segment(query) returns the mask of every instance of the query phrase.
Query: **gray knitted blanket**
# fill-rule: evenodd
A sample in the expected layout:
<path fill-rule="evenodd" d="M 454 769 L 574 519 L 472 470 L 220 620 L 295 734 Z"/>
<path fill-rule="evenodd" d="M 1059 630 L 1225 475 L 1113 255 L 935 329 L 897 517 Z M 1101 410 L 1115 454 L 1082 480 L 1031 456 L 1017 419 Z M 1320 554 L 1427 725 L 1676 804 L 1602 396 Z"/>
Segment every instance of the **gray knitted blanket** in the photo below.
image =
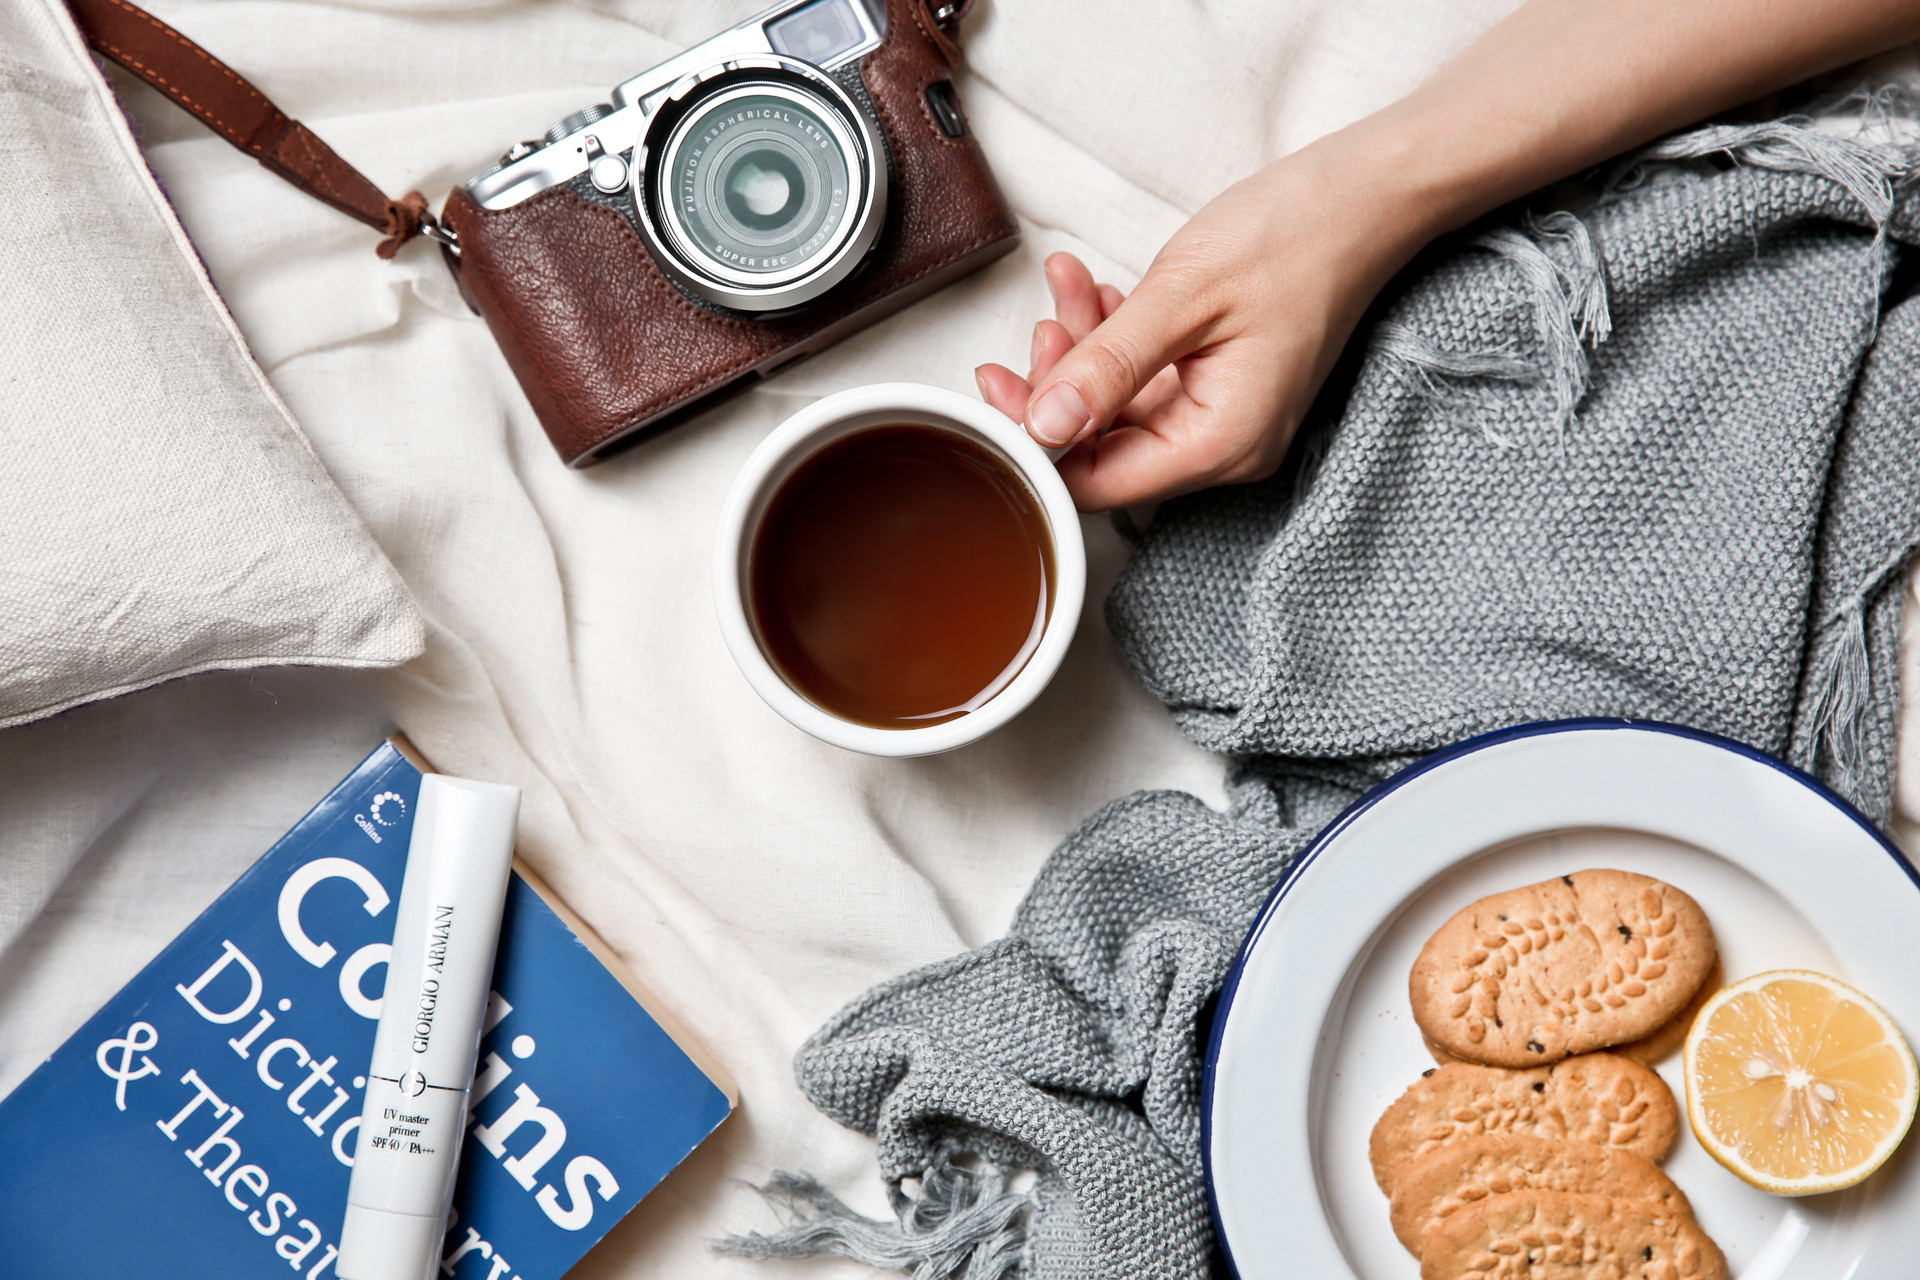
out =
<path fill-rule="evenodd" d="M 1641 153 L 1586 205 L 1464 234 L 1428 253 L 1381 303 L 1315 411 L 1291 469 L 1268 483 L 1210 491 L 1163 507 L 1108 603 L 1109 622 L 1138 673 L 1196 741 L 1231 758 L 1231 811 L 1218 814 L 1184 793 L 1136 793 L 1089 819 L 1047 861 L 1005 939 L 879 986 L 843 1010 L 798 1053 L 798 1082 L 825 1114 L 874 1138 L 900 1221 L 861 1219 L 808 1178 L 779 1176 L 764 1192 L 793 1211 L 784 1229 L 719 1246 L 760 1257 L 832 1250 L 921 1277 L 1202 1277 L 1215 1263 L 1198 1140 L 1201 1057 L 1212 1000 L 1251 920 L 1292 856 L 1361 792 L 1433 748 L 1522 721 L 1600 715 L 1674 720 L 1744 741 L 1816 773 L 1881 822 L 1890 805 L 1902 567 L 1920 535 L 1920 298 L 1908 299 L 1920 213 L 1903 155 L 1785 121 L 1685 133 Z"/>

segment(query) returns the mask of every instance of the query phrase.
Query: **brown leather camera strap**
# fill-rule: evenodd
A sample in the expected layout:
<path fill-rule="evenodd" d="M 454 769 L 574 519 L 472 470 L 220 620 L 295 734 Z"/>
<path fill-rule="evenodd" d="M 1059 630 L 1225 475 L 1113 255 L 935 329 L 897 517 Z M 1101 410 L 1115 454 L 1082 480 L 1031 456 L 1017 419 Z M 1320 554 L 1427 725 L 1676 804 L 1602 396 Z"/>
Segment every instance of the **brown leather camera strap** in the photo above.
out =
<path fill-rule="evenodd" d="M 396 201 L 389 198 L 306 127 L 283 113 L 250 83 L 187 37 L 125 0 L 67 0 L 87 43 L 149 84 L 279 176 L 317 198 L 385 233 L 377 249 L 387 259 L 408 239 L 437 225 L 417 190 Z"/>

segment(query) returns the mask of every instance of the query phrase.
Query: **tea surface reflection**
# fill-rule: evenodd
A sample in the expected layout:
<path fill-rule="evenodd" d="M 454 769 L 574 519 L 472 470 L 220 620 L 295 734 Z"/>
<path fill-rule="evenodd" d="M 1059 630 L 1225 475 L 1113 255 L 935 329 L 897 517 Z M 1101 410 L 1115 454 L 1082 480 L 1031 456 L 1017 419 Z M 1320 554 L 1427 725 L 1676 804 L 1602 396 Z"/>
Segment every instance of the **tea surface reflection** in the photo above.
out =
<path fill-rule="evenodd" d="M 1051 608 L 1054 574 L 1051 536 L 1040 504 L 1011 465 L 988 447 L 957 432 L 921 424 L 868 427 L 829 444 L 797 467 L 776 489 L 753 539 L 749 571 L 753 622 L 763 651 L 793 689 L 835 716 L 876 727 L 906 729 L 941 723 L 982 705 L 1017 675 L 1038 644 Z"/>

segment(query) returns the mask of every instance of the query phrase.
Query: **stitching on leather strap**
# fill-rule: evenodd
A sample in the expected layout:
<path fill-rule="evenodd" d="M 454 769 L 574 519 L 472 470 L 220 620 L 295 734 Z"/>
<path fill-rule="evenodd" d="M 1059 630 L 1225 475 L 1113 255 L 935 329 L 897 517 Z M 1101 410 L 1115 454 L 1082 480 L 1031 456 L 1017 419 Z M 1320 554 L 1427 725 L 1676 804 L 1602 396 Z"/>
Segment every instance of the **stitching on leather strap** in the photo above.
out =
<path fill-rule="evenodd" d="M 194 111 L 196 115 L 231 141 L 247 150 L 257 150 L 248 146 L 235 129 L 219 118 L 205 106 L 189 96 L 178 86 L 119 47 L 103 42 L 99 46 L 116 61 L 135 71 L 165 92 L 176 101 Z"/>
<path fill-rule="evenodd" d="M 263 158 L 276 148 L 284 135 L 298 123 L 276 110 L 273 114 L 262 117 L 261 123 L 250 137 L 246 148 Z"/>
<path fill-rule="evenodd" d="M 270 113 L 280 114 L 271 102 L 246 80 L 181 33 L 125 0 L 106 0 L 114 7 L 148 24 L 186 50 L 190 55 L 224 75 Z M 116 47 L 103 44 L 103 48 L 117 60 L 146 76 L 183 104 L 196 111 L 211 125 L 243 149 L 258 155 L 264 149 L 250 143 L 235 126 L 222 119 L 207 106 L 190 98 L 176 85 Z"/>
<path fill-rule="evenodd" d="M 280 144 L 287 153 L 297 154 L 300 164 L 296 171 L 317 191 L 330 199 L 353 205 L 359 203 L 350 198 L 335 185 L 336 176 L 330 172 L 325 159 L 312 145 L 313 136 L 310 132 L 296 127 Z"/>

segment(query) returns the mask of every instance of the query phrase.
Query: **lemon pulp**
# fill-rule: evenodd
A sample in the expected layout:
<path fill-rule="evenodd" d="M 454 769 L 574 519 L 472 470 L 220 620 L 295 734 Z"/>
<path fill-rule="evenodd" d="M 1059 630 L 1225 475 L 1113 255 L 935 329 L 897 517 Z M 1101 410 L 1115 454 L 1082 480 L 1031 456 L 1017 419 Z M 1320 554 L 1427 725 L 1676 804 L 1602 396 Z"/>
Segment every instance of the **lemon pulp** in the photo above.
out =
<path fill-rule="evenodd" d="M 1698 1139 L 1715 1158 L 1746 1181 L 1779 1194 L 1803 1194 L 1840 1189 L 1865 1179 L 1888 1158 L 1911 1124 L 1920 1090 L 1913 1053 L 1887 1014 L 1862 994 L 1829 977 L 1805 971 L 1781 971 L 1754 976 L 1721 991 L 1703 1008 L 1689 1036 L 1685 1060 L 1689 1115 Z"/>

